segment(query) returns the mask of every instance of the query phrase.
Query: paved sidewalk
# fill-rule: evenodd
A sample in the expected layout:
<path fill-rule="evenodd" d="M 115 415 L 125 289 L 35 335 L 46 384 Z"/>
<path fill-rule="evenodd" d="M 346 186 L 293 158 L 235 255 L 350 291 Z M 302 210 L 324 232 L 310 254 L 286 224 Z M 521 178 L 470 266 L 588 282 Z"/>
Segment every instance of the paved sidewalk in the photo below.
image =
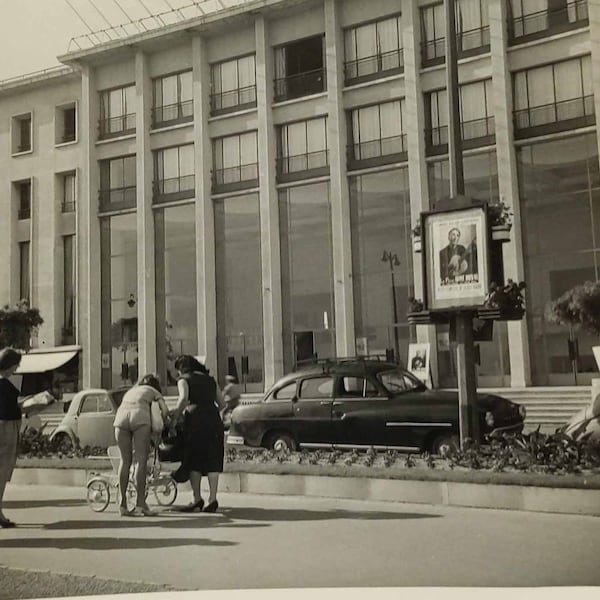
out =
<path fill-rule="evenodd" d="M 331 588 L 441 586 L 600 586 L 597 557 L 600 553 L 600 519 L 593 517 L 445 507 L 384 502 L 238 494 L 221 494 L 219 514 L 183 514 L 166 510 L 154 518 L 121 518 L 113 503 L 105 513 L 93 513 L 85 503 L 85 488 L 10 485 L 7 490 L 5 512 L 20 525 L 17 529 L 0 530 L 0 565 L 21 569 L 32 569 L 137 584 L 171 587 L 184 590 L 231 590 L 297 588 Z M 182 505 L 190 501 L 190 492 L 183 490 L 177 503 Z"/>

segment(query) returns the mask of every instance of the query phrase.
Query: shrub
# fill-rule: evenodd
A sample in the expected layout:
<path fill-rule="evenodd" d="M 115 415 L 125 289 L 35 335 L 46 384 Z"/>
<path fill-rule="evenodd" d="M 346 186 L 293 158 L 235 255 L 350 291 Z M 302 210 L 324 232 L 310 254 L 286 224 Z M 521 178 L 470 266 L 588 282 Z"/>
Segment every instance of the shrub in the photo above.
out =
<path fill-rule="evenodd" d="M 26 351 L 30 349 L 30 339 L 32 335 L 43 322 L 39 309 L 30 307 L 27 300 L 21 300 L 13 307 L 6 305 L 0 309 L 0 349 L 7 347 L 11 347 Z"/>
<path fill-rule="evenodd" d="M 600 282 L 592 282 L 588 281 L 569 290 L 557 299 L 548 303 L 545 310 L 547 321 L 576 328 L 580 328 L 594 335 L 600 335 Z"/>

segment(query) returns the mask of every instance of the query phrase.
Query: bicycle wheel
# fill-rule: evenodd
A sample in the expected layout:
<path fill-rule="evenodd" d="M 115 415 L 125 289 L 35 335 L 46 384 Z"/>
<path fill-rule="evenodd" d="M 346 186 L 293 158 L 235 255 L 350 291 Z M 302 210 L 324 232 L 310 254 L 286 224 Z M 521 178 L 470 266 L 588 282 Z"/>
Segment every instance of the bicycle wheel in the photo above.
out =
<path fill-rule="evenodd" d="M 136 506 L 137 493 L 135 485 L 132 481 L 129 481 L 127 487 L 126 495 L 126 499 L 127 509 L 132 512 Z M 120 486 L 116 486 L 118 487 L 118 494 L 116 499 L 117 503 L 120 503 L 121 494 L 120 493 Z"/>
<path fill-rule="evenodd" d="M 110 486 L 105 480 L 98 478 L 93 478 L 87 484 L 87 493 L 86 500 L 91 509 L 96 512 L 102 512 L 107 508 L 110 502 Z"/>
<path fill-rule="evenodd" d="M 172 505 L 175 501 L 177 497 L 178 489 L 176 483 L 172 478 L 169 477 L 152 484 L 152 489 L 157 502 L 159 505 L 166 506 Z"/>

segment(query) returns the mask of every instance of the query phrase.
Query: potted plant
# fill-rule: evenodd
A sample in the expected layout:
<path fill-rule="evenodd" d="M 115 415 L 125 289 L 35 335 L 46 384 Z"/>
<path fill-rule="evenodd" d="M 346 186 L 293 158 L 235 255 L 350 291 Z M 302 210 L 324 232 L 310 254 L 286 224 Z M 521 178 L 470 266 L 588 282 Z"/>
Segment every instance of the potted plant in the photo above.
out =
<path fill-rule="evenodd" d="M 484 304 L 482 308 L 478 310 L 478 317 L 482 319 L 509 320 L 517 320 L 521 319 L 524 313 L 524 307 L 525 301 L 523 293 L 526 286 L 524 282 L 518 282 L 508 279 L 504 285 L 499 285 L 494 282 L 491 283 Z"/>
<path fill-rule="evenodd" d="M 413 248 L 416 253 L 421 253 L 421 225 L 420 221 L 412 228 L 413 244 Z"/>
<path fill-rule="evenodd" d="M 492 240 L 503 242 L 506 242 L 510 240 L 510 231 L 512 227 L 512 220 L 513 214 L 511 211 L 509 206 L 503 201 L 499 201 L 499 202 L 488 205 L 488 217 L 491 228 Z"/>

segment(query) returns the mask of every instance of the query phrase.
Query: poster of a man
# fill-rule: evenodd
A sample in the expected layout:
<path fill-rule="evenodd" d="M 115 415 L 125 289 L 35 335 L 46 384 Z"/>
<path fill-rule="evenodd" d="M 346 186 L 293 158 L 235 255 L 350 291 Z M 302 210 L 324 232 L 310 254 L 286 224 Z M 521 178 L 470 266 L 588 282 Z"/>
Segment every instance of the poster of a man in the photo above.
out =
<path fill-rule="evenodd" d="M 407 363 L 409 367 L 409 371 L 419 379 L 425 383 L 431 383 L 429 363 L 430 357 L 430 345 L 427 343 L 410 343 L 408 351 L 408 359 Z"/>
<path fill-rule="evenodd" d="M 487 235 L 486 214 L 480 205 L 462 209 L 429 213 L 425 217 L 424 228 L 426 249 L 425 276 L 428 283 L 428 306 L 433 309 L 454 306 L 466 306 L 479 305 L 484 301 L 486 293 L 485 284 L 488 276 L 487 255 Z"/>
<path fill-rule="evenodd" d="M 448 233 L 448 245 L 443 248 L 439 253 L 440 267 L 440 277 L 442 284 L 455 281 L 457 275 L 462 275 L 467 271 L 468 265 L 467 261 L 465 260 L 466 248 L 459 243 L 461 232 L 457 227 L 452 227 Z"/>

